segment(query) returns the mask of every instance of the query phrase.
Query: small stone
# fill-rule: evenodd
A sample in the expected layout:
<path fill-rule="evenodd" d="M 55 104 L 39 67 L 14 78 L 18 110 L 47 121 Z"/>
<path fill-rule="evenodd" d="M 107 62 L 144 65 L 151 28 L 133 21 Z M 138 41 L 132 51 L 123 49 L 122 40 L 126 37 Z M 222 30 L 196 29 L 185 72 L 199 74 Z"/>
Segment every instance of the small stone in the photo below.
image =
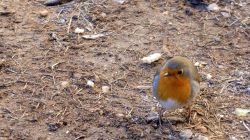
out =
<path fill-rule="evenodd" d="M 1 59 L 0 62 L 0 67 L 5 66 L 7 61 L 5 59 Z"/>
<path fill-rule="evenodd" d="M 198 136 L 193 139 L 195 140 L 209 140 L 208 137 L 202 135 L 198 135 Z"/>
<path fill-rule="evenodd" d="M 189 16 L 192 16 L 193 15 L 193 11 L 191 9 L 187 8 L 186 10 L 185 8 L 185 14 Z"/>
<path fill-rule="evenodd" d="M 224 18 L 229 18 L 231 16 L 230 13 L 226 12 L 221 12 L 222 16 L 226 17 Z"/>
<path fill-rule="evenodd" d="M 113 0 L 116 2 L 120 4 L 122 4 L 126 1 L 124 0 Z"/>
<path fill-rule="evenodd" d="M 90 80 L 87 81 L 87 86 L 94 87 L 94 82 Z"/>
<path fill-rule="evenodd" d="M 218 68 L 221 69 L 226 68 L 222 65 L 218 65 Z"/>
<path fill-rule="evenodd" d="M 151 112 L 146 118 L 147 123 L 148 122 L 151 122 L 159 119 L 159 116 L 157 112 Z"/>
<path fill-rule="evenodd" d="M 59 24 L 60 24 L 64 25 L 66 22 L 66 20 L 62 18 L 60 19 L 58 19 L 60 20 L 56 22 Z"/>
<path fill-rule="evenodd" d="M 67 81 L 63 81 L 62 80 L 61 85 L 63 89 L 68 87 L 69 86 L 69 82 Z"/>
<path fill-rule="evenodd" d="M 208 10 L 211 11 L 219 11 L 220 9 L 220 8 L 216 3 L 212 3 L 211 5 L 210 3 L 207 7 Z"/>
<path fill-rule="evenodd" d="M 110 89 L 110 87 L 108 86 L 102 86 L 102 92 L 104 93 L 108 93 Z"/>
<path fill-rule="evenodd" d="M 212 76 L 211 74 L 207 74 L 206 76 L 207 80 L 211 80 Z"/>
<path fill-rule="evenodd" d="M 49 11 L 45 9 L 43 10 L 42 10 L 39 12 L 41 17 L 45 17 L 48 16 L 49 12 Z"/>
<path fill-rule="evenodd" d="M 105 113 L 104 112 L 103 110 L 100 110 L 99 113 L 101 116 Z"/>
<path fill-rule="evenodd" d="M 49 123 L 47 124 L 48 128 L 48 131 L 53 132 L 58 130 L 61 126 L 59 123 Z"/>
<path fill-rule="evenodd" d="M 250 87 L 248 87 L 246 91 L 248 91 L 246 92 L 250 94 Z"/>
<path fill-rule="evenodd" d="M 104 19 L 106 17 L 107 15 L 107 14 L 103 12 L 100 14 Z"/>
<path fill-rule="evenodd" d="M 221 42 L 221 38 L 217 36 L 213 37 L 214 42 Z"/>
<path fill-rule="evenodd" d="M 120 118 L 124 117 L 124 114 L 119 113 L 117 114 L 115 115 Z"/>
<path fill-rule="evenodd" d="M 85 31 L 85 30 L 77 27 L 74 32 L 78 34 L 86 32 Z"/>
<path fill-rule="evenodd" d="M 229 140 L 238 140 L 236 137 L 232 136 L 231 137 L 230 135 Z"/>
<path fill-rule="evenodd" d="M 179 134 L 180 137 L 184 139 L 190 139 L 192 137 L 193 133 L 190 129 L 184 129 L 186 130 L 182 130 Z"/>
<path fill-rule="evenodd" d="M 168 11 L 164 11 L 166 12 L 162 12 L 164 13 L 162 14 L 166 16 L 170 14 L 169 13 Z"/>
<path fill-rule="evenodd" d="M 201 66 L 200 65 L 199 61 L 198 63 L 197 61 L 194 65 L 197 67 Z"/>
<path fill-rule="evenodd" d="M 160 53 L 155 53 L 153 54 L 152 54 L 148 56 L 141 59 L 143 63 L 151 64 L 152 63 L 158 60 L 162 57 L 162 54 Z"/>
<path fill-rule="evenodd" d="M 205 62 L 196 62 L 194 65 L 197 67 L 203 67 L 207 65 L 207 63 Z"/>

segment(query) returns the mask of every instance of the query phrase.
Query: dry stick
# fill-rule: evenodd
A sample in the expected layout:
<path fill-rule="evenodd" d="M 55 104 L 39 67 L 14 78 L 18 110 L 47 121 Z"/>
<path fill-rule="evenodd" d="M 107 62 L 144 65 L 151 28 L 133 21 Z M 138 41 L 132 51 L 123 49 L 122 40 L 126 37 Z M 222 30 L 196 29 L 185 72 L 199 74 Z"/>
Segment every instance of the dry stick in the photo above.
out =
<path fill-rule="evenodd" d="M 66 107 L 62 113 L 63 116 L 66 112 L 67 108 L 68 107 Z"/>
<path fill-rule="evenodd" d="M 227 88 L 229 85 L 227 83 L 225 84 L 224 85 L 220 91 L 219 93 L 222 94 L 225 88 Z"/>
<path fill-rule="evenodd" d="M 248 132 L 250 132 L 250 128 L 245 124 L 245 121 L 243 121 L 243 124 L 245 128 L 246 128 Z"/>
<path fill-rule="evenodd" d="M 66 53 L 70 47 L 71 46 L 67 46 L 64 52 L 65 55 Z"/>
<path fill-rule="evenodd" d="M 69 34 L 72 21 L 73 16 L 71 16 L 67 30 L 68 35 Z"/>
<path fill-rule="evenodd" d="M 62 11 L 61 9 L 57 16 L 58 19 L 60 15 L 63 11 L 63 8 Z"/>
<path fill-rule="evenodd" d="M 128 112 L 127 116 L 131 116 L 131 114 L 133 110 L 133 108 Z"/>

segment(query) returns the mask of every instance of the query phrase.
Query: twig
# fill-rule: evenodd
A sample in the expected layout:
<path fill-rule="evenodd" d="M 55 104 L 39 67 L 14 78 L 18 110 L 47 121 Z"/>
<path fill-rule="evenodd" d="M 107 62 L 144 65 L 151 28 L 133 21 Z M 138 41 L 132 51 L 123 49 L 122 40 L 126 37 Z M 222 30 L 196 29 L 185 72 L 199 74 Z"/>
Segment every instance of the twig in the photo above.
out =
<path fill-rule="evenodd" d="M 128 112 L 127 116 L 131 116 L 131 114 L 133 110 L 133 108 Z"/>
<path fill-rule="evenodd" d="M 221 93 L 219 94 L 223 93 L 224 89 L 229 86 L 227 83 L 225 84 L 224 85 L 221 89 L 219 93 Z"/>
<path fill-rule="evenodd" d="M 229 26 L 229 27 L 233 25 L 234 24 L 239 21 L 237 18 L 236 20 L 232 22 Z"/>
<path fill-rule="evenodd" d="M 70 19 L 67 30 L 68 35 L 69 34 L 72 21 L 73 15 Z"/>
<path fill-rule="evenodd" d="M 60 11 L 57 16 L 58 19 L 61 13 L 62 13 L 64 9 L 60 10 Z"/>
<path fill-rule="evenodd" d="M 250 132 L 250 128 L 245 124 L 245 121 L 243 121 L 243 124 L 245 128 L 246 128 L 248 132 Z"/>
<path fill-rule="evenodd" d="M 85 135 L 82 135 L 76 138 L 74 139 L 76 140 L 80 139 L 85 138 Z"/>

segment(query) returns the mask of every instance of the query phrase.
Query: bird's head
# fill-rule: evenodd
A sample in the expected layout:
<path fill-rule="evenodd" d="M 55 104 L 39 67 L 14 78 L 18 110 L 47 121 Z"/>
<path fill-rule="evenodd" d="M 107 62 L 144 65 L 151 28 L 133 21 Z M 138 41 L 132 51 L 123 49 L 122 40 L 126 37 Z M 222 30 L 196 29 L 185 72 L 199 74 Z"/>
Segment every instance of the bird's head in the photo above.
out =
<path fill-rule="evenodd" d="M 187 59 L 183 57 L 174 57 L 174 58 L 169 60 L 163 67 L 161 70 L 160 75 L 161 78 L 168 80 L 179 81 L 181 83 L 182 81 L 186 81 L 192 79 L 192 73 L 191 71 L 193 70 L 192 63 Z"/>

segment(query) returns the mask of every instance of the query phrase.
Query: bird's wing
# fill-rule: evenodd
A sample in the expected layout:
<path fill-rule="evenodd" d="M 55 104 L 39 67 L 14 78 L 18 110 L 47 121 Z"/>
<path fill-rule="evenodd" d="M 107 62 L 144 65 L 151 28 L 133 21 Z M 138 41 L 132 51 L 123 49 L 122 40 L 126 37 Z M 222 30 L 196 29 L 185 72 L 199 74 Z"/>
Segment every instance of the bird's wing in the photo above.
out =
<path fill-rule="evenodd" d="M 154 97 L 158 99 L 158 91 L 157 90 L 158 86 L 158 82 L 160 78 L 160 77 L 159 73 L 160 75 L 159 69 L 154 76 L 153 83 L 153 91 L 152 92 Z"/>

